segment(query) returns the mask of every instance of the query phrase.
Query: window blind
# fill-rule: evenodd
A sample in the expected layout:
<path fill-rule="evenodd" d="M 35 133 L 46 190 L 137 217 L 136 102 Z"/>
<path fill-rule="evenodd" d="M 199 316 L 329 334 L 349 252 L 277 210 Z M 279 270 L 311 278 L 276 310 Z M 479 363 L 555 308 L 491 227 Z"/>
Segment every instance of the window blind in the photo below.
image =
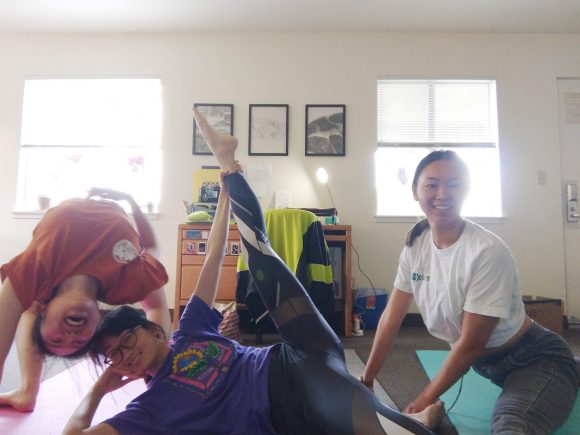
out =
<path fill-rule="evenodd" d="M 379 79 L 377 83 L 377 146 L 431 146 L 454 147 L 460 146 L 479 147 L 495 147 L 496 141 L 497 124 L 495 80 L 419 80 Z"/>

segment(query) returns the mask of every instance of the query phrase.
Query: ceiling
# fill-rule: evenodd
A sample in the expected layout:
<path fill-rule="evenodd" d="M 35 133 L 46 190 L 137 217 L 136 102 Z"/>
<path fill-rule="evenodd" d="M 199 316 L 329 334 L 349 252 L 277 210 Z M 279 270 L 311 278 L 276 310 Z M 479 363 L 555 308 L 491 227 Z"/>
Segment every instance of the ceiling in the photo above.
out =
<path fill-rule="evenodd" d="M 103 33 L 179 32 L 420 32 L 580 33 L 580 0 L 0 0 L 0 32 Z"/>

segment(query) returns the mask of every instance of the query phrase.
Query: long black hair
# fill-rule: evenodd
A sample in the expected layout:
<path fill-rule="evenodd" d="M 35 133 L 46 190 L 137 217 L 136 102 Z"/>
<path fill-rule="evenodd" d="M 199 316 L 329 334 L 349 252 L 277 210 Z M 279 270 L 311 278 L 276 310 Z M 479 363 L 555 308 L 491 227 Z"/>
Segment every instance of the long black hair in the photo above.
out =
<path fill-rule="evenodd" d="M 437 161 L 444 160 L 456 162 L 460 167 L 461 171 L 464 172 L 466 177 L 469 177 L 469 169 L 465 162 L 461 159 L 457 153 L 451 150 L 435 150 L 430 153 L 421 160 L 417 166 L 414 175 L 412 183 L 413 190 L 417 187 L 419 178 L 423 170 L 430 164 Z M 413 243 L 425 230 L 429 228 L 429 224 L 428 219 L 424 218 L 412 227 L 406 236 L 405 245 L 410 247 Z"/>

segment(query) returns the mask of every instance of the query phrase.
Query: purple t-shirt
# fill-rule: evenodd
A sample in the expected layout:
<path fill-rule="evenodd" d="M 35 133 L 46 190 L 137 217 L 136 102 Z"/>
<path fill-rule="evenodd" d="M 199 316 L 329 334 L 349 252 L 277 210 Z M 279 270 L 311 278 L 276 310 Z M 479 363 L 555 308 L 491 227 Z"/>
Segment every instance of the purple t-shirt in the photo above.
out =
<path fill-rule="evenodd" d="M 126 410 L 105 421 L 123 434 L 275 434 L 270 419 L 270 409 L 268 393 L 268 374 L 272 347 L 258 348 L 243 346 L 220 335 L 217 329 L 223 317 L 217 310 L 211 309 L 199 298 L 192 296 L 179 322 L 179 328 L 173 335 L 174 342 L 170 353 L 157 374 L 149 383 L 146 391 L 127 405 Z"/>

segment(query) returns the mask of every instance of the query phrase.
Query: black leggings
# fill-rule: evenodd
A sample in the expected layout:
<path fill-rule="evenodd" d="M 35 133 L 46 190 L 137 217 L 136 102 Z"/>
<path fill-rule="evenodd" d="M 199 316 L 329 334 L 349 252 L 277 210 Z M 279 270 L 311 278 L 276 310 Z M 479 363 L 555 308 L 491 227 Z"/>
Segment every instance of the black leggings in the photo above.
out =
<path fill-rule="evenodd" d="M 242 256 L 256 285 L 257 290 L 278 329 L 283 341 L 274 351 L 270 367 L 269 386 L 272 422 L 278 432 L 288 434 L 372 434 L 400 433 L 433 434 L 425 426 L 380 402 L 372 392 L 349 374 L 346 366 L 343 349 L 339 339 L 315 307 L 307 293 L 293 273 L 271 248 L 268 240 L 262 211 L 257 199 L 244 178 L 238 173 L 233 173 L 225 178 L 242 243 Z M 379 414 L 385 418 L 392 429 L 385 430 L 379 420 Z"/>

